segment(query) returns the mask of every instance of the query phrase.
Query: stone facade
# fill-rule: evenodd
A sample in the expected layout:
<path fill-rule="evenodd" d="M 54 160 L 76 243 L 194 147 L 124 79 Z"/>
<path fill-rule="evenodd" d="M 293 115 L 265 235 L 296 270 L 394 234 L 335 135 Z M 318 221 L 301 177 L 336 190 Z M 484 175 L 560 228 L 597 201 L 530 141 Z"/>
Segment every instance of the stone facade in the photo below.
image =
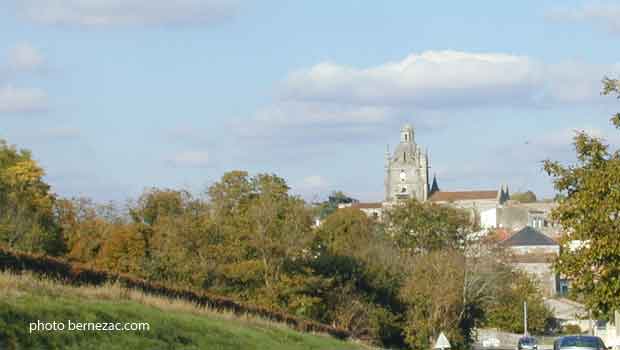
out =
<path fill-rule="evenodd" d="M 392 202 L 411 198 L 415 198 L 421 201 L 427 201 L 430 189 L 428 169 L 429 163 L 428 154 L 419 146 L 415 143 L 413 128 L 407 123 L 400 131 L 400 142 L 395 149 L 391 156 L 389 150 L 386 154 L 385 175 L 385 202 Z"/>

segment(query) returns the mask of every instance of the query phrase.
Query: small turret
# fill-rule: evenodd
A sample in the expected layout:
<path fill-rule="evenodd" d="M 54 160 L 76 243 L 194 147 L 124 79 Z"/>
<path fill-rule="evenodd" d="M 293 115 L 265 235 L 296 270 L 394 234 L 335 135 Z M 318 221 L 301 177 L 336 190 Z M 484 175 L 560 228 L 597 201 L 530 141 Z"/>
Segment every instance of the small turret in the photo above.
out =
<path fill-rule="evenodd" d="M 440 191 L 440 189 L 437 182 L 436 174 L 434 174 L 433 179 L 432 185 L 431 187 L 429 196 L 435 193 Z"/>
<path fill-rule="evenodd" d="M 414 143 L 414 131 L 410 124 L 405 124 L 401 129 L 401 143 Z"/>

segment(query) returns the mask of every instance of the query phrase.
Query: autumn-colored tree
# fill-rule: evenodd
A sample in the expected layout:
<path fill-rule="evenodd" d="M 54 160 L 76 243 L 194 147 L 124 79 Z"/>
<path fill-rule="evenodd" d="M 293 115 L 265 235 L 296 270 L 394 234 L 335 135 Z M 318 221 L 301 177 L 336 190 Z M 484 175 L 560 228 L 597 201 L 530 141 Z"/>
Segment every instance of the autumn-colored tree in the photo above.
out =
<path fill-rule="evenodd" d="M 344 208 L 338 210 L 326 218 L 317 231 L 317 236 L 321 241 L 317 244 L 322 244 L 329 249 L 332 254 L 353 255 L 360 253 L 372 238 L 373 232 L 372 222 L 367 215 L 358 209 L 352 208 Z"/>
<path fill-rule="evenodd" d="M 97 265 L 104 268 L 117 272 L 130 273 L 140 276 L 144 276 L 145 241 L 139 232 L 135 224 L 113 224 L 109 236 L 103 243 L 97 259 Z"/>
<path fill-rule="evenodd" d="M 449 338 L 453 345 L 463 344 L 465 340 L 464 334 L 460 327 L 464 308 L 463 295 L 465 257 L 457 251 L 446 249 L 447 250 L 436 251 L 414 258 L 411 272 L 401 291 L 401 296 L 409 307 L 404 330 L 407 342 L 411 347 L 419 349 L 429 349 L 440 332 L 444 332 Z"/>
<path fill-rule="evenodd" d="M 32 157 L 30 152 L 25 150 L 19 150 L 0 139 L 0 241 L 12 248 L 35 252 L 43 252 L 54 255 L 62 254 L 65 249 L 61 231 L 54 218 L 54 207 L 55 197 L 50 191 L 49 185 L 43 181 L 44 171 Z"/>
<path fill-rule="evenodd" d="M 581 131 L 576 133 L 574 144 L 578 163 L 569 166 L 565 166 L 556 161 L 545 161 L 544 169 L 553 177 L 555 189 L 561 194 L 558 207 L 552 212 L 552 216 L 565 229 L 565 234 L 561 240 L 561 252 L 556 264 L 557 271 L 570 280 L 571 288 L 597 317 L 605 318 L 612 317 L 614 310 L 620 310 L 620 242 L 620 167 L 620 150 L 612 151 L 602 139 Z M 614 79 L 604 78 L 603 94 L 615 94 L 620 99 L 620 82 Z M 620 112 L 610 118 L 613 125 L 620 130 Z"/>

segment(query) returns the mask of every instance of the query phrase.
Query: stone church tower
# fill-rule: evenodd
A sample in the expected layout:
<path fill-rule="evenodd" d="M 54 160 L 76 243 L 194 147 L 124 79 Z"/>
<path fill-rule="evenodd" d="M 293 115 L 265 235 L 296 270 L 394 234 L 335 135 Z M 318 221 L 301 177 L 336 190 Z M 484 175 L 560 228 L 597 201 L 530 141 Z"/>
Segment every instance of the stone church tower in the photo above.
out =
<path fill-rule="evenodd" d="M 414 136 L 414 130 L 408 123 L 400 130 L 400 142 L 391 156 L 388 150 L 386 154 L 385 197 L 385 202 L 393 202 L 401 199 L 416 198 L 420 201 L 427 201 L 430 189 L 429 182 L 429 161 L 427 152 L 425 152 L 415 143 Z"/>

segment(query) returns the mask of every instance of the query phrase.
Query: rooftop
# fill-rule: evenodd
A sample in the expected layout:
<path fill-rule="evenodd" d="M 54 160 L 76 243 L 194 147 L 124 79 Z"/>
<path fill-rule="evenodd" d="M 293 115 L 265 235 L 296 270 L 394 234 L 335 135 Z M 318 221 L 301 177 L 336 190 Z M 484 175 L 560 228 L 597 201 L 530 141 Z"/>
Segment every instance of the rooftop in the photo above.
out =
<path fill-rule="evenodd" d="M 522 229 L 503 242 L 504 245 L 511 246 L 557 246 L 558 243 L 544 234 L 537 230 L 529 226 Z"/>
<path fill-rule="evenodd" d="M 445 191 L 434 192 L 429 199 L 430 201 L 439 202 L 447 202 L 463 200 L 470 200 L 493 199 L 498 199 L 498 190 L 483 190 L 481 191 L 455 191 L 451 192 Z"/>

